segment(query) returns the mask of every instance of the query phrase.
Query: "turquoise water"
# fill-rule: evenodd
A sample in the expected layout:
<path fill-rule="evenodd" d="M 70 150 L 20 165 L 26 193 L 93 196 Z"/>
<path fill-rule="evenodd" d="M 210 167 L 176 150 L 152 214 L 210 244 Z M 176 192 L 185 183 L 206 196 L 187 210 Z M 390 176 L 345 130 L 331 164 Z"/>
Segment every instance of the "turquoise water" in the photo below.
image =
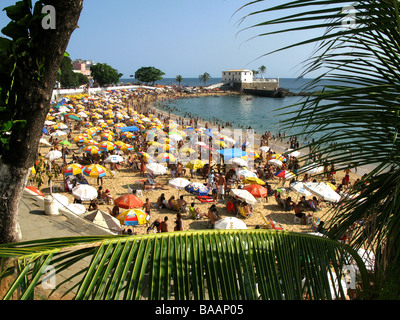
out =
<path fill-rule="evenodd" d="M 210 122 L 215 123 L 217 119 L 220 123 L 228 121 L 233 124 L 233 128 L 241 128 L 245 129 L 250 125 L 257 134 L 262 134 L 269 130 L 273 135 L 279 132 L 283 135 L 283 131 L 280 127 L 280 122 L 285 117 L 278 114 L 283 111 L 277 111 L 277 109 L 293 104 L 300 101 L 301 97 L 272 98 L 245 95 L 234 96 L 220 96 L 178 99 L 166 101 L 157 107 L 163 111 L 168 111 L 179 116 L 188 117 L 189 114 L 195 117 L 199 117 L 201 121 Z"/>

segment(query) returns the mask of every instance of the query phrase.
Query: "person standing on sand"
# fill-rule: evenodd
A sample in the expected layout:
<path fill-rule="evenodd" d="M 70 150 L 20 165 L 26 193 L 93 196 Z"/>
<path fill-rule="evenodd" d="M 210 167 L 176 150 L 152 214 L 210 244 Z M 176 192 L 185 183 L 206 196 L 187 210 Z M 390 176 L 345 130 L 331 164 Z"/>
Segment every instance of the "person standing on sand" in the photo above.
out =
<path fill-rule="evenodd" d="M 168 232 L 168 226 L 167 222 L 168 220 L 168 216 L 165 216 L 164 219 L 165 220 L 161 222 L 160 228 L 161 232 Z"/>
<path fill-rule="evenodd" d="M 218 178 L 217 180 L 218 190 L 218 196 L 220 200 L 224 200 L 225 190 L 226 185 L 226 181 L 225 177 L 221 174 Z"/>
<path fill-rule="evenodd" d="M 142 210 L 143 208 L 145 212 L 147 215 L 146 221 L 147 220 L 146 226 L 148 227 L 148 222 L 150 219 L 150 211 L 151 207 L 156 208 L 149 202 L 149 198 L 146 198 L 145 203 L 143 205 Z"/>
<path fill-rule="evenodd" d="M 183 226 L 182 215 L 179 213 L 177 213 L 177 217 L 176 222 L 175 220 L 176 226 L 174 227 L 174 231 L 183 231 Z"/>

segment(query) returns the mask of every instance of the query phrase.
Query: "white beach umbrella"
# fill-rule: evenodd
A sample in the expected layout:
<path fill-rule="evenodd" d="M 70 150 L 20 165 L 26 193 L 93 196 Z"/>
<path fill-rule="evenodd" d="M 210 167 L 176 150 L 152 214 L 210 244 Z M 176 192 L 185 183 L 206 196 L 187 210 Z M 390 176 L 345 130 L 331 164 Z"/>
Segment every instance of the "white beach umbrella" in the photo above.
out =
<path fill-rule="evenodd" d="M 269 161 L 268 159 L 268 164 L 275 166 L 282 167 L 282 161 L 281 161 L 277 159 L 270 159 Z"/>
<path fill-rule="evenodd" d="M 300 181 L 297 181 L 290 184 L 290 189 L 291 189 L 298 193 L 307 197 L 311 196 L 312 194 L 311 192 L 307 190 L 304 186 L 304 182 Z"/>
<path fill-rule="evenodd" d="M 253 205 L 257 203 L 257 201 L 255 197 L 249 192 L 247 190 L 239 189 L 231 189 L 230 194 L 236 198 L 246 202 L 246 203 L 251 204 Z"/>
<path fill-rule="evenodd" d="M 69 199 L 65 196 L 61 194 L 55 193 L 56 194 L 52 194 L 53 198 L 55 199 L 58 206 L 59 207 L 67 207 L 69 203 Z"/>
<path fill-rule="evenodd" d="M 294 149 L 286 149 L 285 151 L 285 155 L 286 154 L 292 157 L 298 157 L 300 156 L 300 152 L 296 150 L 295 152 Z"/>
<path fill-rule="evenodd" d="M 47 120 L 43 123 L 47 126 L 51 125 L 55 125 L 57 123 L 55 121 Z"/>
<path fill-rule="evenodd" d="M 189 183 L 190 185 L 190 181 L 186 179 L 182 178 L 176 178 L 169 180 L 168 184 L 179 190 L 183 190 Z"/>
<path fill-rule="evenodd" d="M 246 160 L 245 160 L 241 158 L 232 158 L 226 162 L 229 164 L 234 164 L 240 166 L 246 166 L 248 165 Z"/>
<path fill-rule="evenodd" d="M 72 203 L 67 206 L 67 209 L 71 211 L 75 214 L 79 214 L 78 215 L 82 214 L 86 212 L 86 209 L 84 205 L 75 203 Z"/>
<path fill-rule="evenodd" d="M 145 167 L 147 170 L 149 172 L 155 175 L 162 175 L 166 173 L 167 172 L 167 168 L 161 164 L 157 163 L 149 163 L 145 165 Z"/>
<path fill-rule="evenodd" d="M 227 218 L 223 218 L 215 222 L 215 229 L 247 229 L 247 225 L 241 220 L 237 218 L 233 217 L 225 217 Z"/>
<path fill-rule="evenodd" d="M 341 197 L 341 196 L 332 189 L 329 185 L 324 182 L 318 182 L 320 183 L 314 182 L 306 182 L 308 183 L 304 183 L 304 187 L 309 191 L 319 197 L 324 199 L 326 201 L 332 202 L 336 202 L 340 201 Z"/>
<path fill-rule="evenodd" d="M 50 135 L 54 137 L 58 137 L 67 135 L 67 133 L 63 131 L 59 130 L 58 130 L 54 132 L 50 134 Z"/>
<path fill-rule="evenodd" d="M 124 158 L 122 156 L 118 155 L 111 155 L 107 157 L 104 161 L 107 163 L 119 163 L 124 161 Z"/>
<path fill-rule="evenodd" d="M 43 145 L 50 146 L 51 146 L 53 145 L 46 140 L 47 139 L 41 138 L 40 139 L 39 143 Z"/>
<path fill-rule="evenodd" d="M 80 184 L 78 185 L 72 189 L 72 194 L 74 197 L 83 201 L 89 201 L 94 199 L 97 198 L 98 194 L 97 189 L 92 186 L 85 184 Z"/>
<path fill-rule="evenodd" d="M 299 168 L 300 172 L 303 172 L 309 174 L 317 174 L 323 171 L 323 166 L 319 166 L 319 165 L 315 163 L 311 163 L 300 169 Z"/>
<path fill-rule="evenodd" d="M 53 150 L 49 152 L 45 155 L 45 158 L 51 161 L 58 159 L 62 157 L 62 152 L 58 150 Z"/>
<path fill-rule="evenodd" d="M 244 179 L 250 177 L 254 177 L 258 178 L 257 177 L 256 173 L 253 172 L 249 170 L 239 170 L 237 174 L 238 174 L 239 178 L 240 179 Z"/>

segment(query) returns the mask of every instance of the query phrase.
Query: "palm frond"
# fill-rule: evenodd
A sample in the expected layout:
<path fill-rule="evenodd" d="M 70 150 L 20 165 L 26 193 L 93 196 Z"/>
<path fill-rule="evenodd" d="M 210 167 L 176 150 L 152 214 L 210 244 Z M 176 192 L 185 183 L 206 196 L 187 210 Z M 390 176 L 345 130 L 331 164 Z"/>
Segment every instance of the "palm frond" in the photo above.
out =
<path fill-rule="evenodd" d="M 19 288 L 21 299 L 32 299 L 33 289 L 40 284 L 43 266 L 51 265 L 55 270 L 56 280 L 65 268 L 79 267 L 79 271 L 57 285 L 57 290 L 68 282 L 68 293 L 74 285 L 75 299 L 114 300 L 150 299 L 198 300 L 289 299 L 331 299 L 336 296 L 344 299 L 344 289 L 340 282 L 337 286 L 336 293 L 332 294 L 328 275 L 331 271 L 341 278 L 343 265 L 353 259 L 359 268 L 364 290 L 368 290 L 368 274 L 360 258 L 354 250 L 335 241 L 325 238 L 311 235 L 261 230 L 204 230 L 147 235 L 114 237 L 89 237 L 50 239 L 0 246 L 0 257 L 13 257 L 11 265 L 3 271 L 2 276 L 15 273 L 14 263 L 19 267 L 14 281 L 4 299 L 9 299 Z M 56 241 L 63 249 L 49 248 L 50 241 Z"/>

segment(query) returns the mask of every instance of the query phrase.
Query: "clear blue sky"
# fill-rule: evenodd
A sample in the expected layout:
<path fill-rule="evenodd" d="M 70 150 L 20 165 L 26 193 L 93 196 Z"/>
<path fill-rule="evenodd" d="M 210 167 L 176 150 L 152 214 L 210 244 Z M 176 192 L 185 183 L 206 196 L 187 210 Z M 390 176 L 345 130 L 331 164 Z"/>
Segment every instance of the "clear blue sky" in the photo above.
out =
<path fill-rule="evenodd" d="M 156 0 L 150 1 L 140 0 L 85 0 L 83 10 L 79 20 L 79 29 L 75 30 L 70 40 L 67 51 L 72 59 L 85 59 L 108 64 L 115 68 L 127 78 L 142 66 L 153 66 L 163 71 L 166 78 L 174 78 L 179 74 L 184 77 L 195 77 L 207 71 L 213 78 L 221 78 L 221 70 L 244 68 L 257 70 L 263 64 L 267 69 L 266 77 L 295 77 L 299 75 L 301 64 L 311 53 L 312 46 L 297 48 L 254 60 L 269 51 L 299 40 L 298 34 L 261 37 L 248 41 L 249 39 L 266 30 L 259 28 L 238 32 L 248 26 L 271 18 L 271 14 L 249 19 L 239 26 L 238 21 L 246 14 L 257 9 L 283 1 L 267 1 L 234 14 L 242 5 L 250 1 L 236 0 Z M 8 22 L 5 12 L 0 13 L 0 28 L 4 27 Z M 2 0 L 2 8 L 17 2 L 14 0 Z M 302 37 L 308 36 L 303 33 Z"/>

